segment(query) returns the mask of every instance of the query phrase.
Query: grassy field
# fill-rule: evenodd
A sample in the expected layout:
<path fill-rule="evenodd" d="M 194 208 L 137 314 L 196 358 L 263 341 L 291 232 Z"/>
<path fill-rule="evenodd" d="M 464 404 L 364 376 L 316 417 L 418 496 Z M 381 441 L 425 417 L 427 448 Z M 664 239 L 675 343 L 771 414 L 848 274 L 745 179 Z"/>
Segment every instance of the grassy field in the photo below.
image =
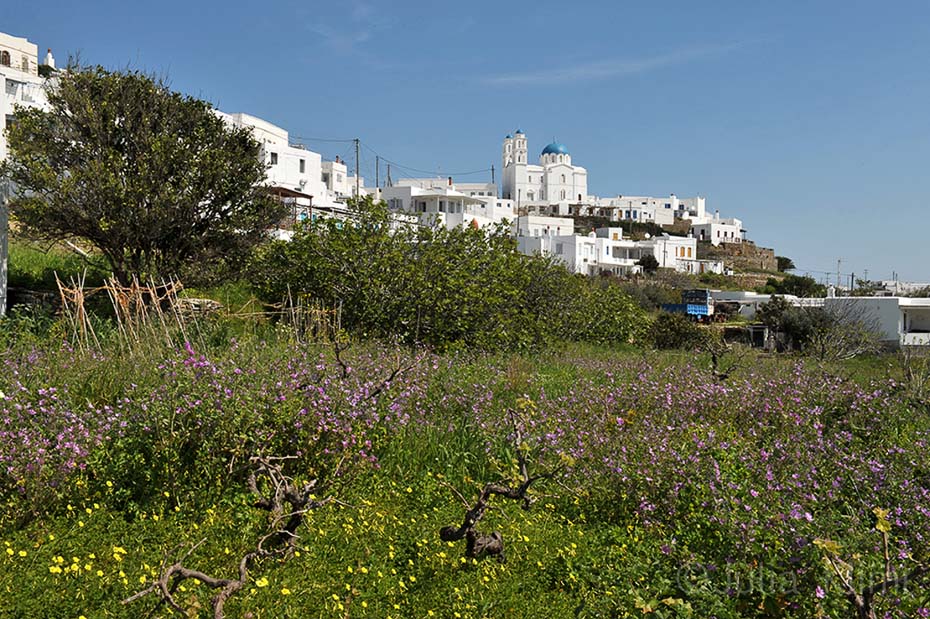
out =
<path fill-rule="evenodd" d="M 928 561 L 930 469 L 927 405 L 911 397 L 888 359 L 827 368 L 790 359 L 755 357 L 724 384 L 711 377 L 706 360 L 689 354 L 573 347 L 532 355 L 437 355 L 370 344 L 352 346 L 336 358 L 331 347 L 297 345 L 281 331 L 229 342 L 82 353 L 52 344 L 11 347 L 5 354 L 0 403 L 0 617 L 172 616 L 154 591 L 124 605 L 122 601 L 150 587 L 175 560 L 215 578 L 237 579 L 240 560 L 283 523 L 261 508 L 248 483 L 257 457 L 286 456 L 281 471 L 296 486 L 315 479 L 314 502 L 296 529 L 293 547 L 265 540 L 271 552 L 250 562 L 244 586 L 226 602 L 226 616 L 275 617 L 770 617 L 853 616 L 842 580 L 862 589 L 889 571 L 902 575 Z M 496 495 L 476 529 L 502 534 L 506 557 L 466 557 L 465 540 L 442 542 L 439 529 L 459 525 L 488 482 L 519 485 L 523 461 L 530 476 L 553 474 L 530 485 L 531 506 Z M 927 589 L 909 581 L 875 600 L 877 616 L 924 617 L 930 604 Z M 212 616 L 213 589 L 186 579 L 172 595 L 188 616 Z M 259 474 L 258 491 L 271 488 Z"/>

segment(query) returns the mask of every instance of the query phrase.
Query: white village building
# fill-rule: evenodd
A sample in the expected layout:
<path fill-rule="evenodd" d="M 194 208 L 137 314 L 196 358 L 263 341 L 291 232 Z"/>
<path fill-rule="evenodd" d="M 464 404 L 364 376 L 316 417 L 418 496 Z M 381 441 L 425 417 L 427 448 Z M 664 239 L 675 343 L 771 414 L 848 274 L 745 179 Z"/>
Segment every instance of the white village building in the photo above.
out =
<path fill-rule="evenodd" d="M 8 156 L 5 130 L 13 120 L 13 115 L 18 107 L 46 109 L 48 104 L 45 89 L 46 79 L 39 74 L 38 46 L 25 39 L 0 32 L 0 105 L 0 162 Z M 7 183 L 0 179 L 0 316 L 5 315 L 7 294 L 8 226 L 7 201 L 9 197 L 9 188 Z M 55 61 L 49 48 L 43 63 L 54 69 Z"/>
<path fill-rule="evenodd" d="M 574 219 L 533 215 L 523 215 L 515 218 L 512 222 L 511 228 L 517 238 L 528 237 L 563 237 L 575 235 Z"/>
<path fill-rule="evenodd" d="M 691 220 L 690 234 L 701 241 L 707 241 L 716 246 L 722 243 L 742 243 L 745 231 L 742 227 L 742 221 L 735 218 L 721 218 L 718 211 L 711 217 L 701 219 L 705 221 Z"/>
<path fill-rule="evenodd" d="M 698 260 L 696 240 L 691 237 L 680 237 L 663 235 L 643 240 L 625 238 L 620 227 L 600 228 L 585 235 L 569 234 L 558 234 L 550 222 L 560 220 L 556 218 L 526 216 L 530 222 L 525 229 L 520 223 L 520 229 L 533 234 L 522 234 L 517 237 L 519 250 L 524 253 L 551 256 L 563 263 L 571 272 L 587 275 L 597 275 L 604 273 L 622 276 L 641 272 L 642 268 L 638 263 L 643 257 L 650 255 L 656 258 L 659 267 L 695 274 L 707 272 L 723 273 L 723 263 L 718 261 Z M 572 219 L 563 219 L 564 225 L 571 225 Z"/>
<path fill-rule="evenodd" d="M 601 197 L 588 194 L 588 174 L 584 167 L 574 165 L 569 150 L 564 144 L 554 141 L 542 149 L 537 164 L 530 164 L 526 134 L 519 129 L 504 138 L 502 148 L 502 198 L 512 200 L 518 213 L 560 217 L 587 216 L 603 217 L 613 222 L 628 221 L 672 225 L 676 219 L 689 219 L 692 227 L 691 233 L 700 240 L 709 241 L 716 245 L 722 242 L 742 242 L 745 232 L 739 219 L 722 219 L 719 214 L 709 215 L 706 209 L 706 199 L 702 196 L 680 198 L 674 193 L 665 198 L 631 195 L 618 195 L 614 197 Z"/>
<path fill-rule="evenodd" d="M 438 178 L 403 178 L 386 187 L 380 188 L 380 198 L 385 201 L 390 211 L 394 213 L 415 214 L 422 225 L 440 225 L 450 228 L 460 226 L 488 227 L 507 222 L 513 222 L 516 218 L 513 201 L 499 198 L 496 183 L 476 183 L 454 184 L 452 177 L 444 179 Z M 365 192 L 372 192 L 372 188 L 366 188 Z"/>
<path fill-rule="evenodd" d="M 288 131 L 260 118 L 244 113 L 229 114 L 216 110 L 216 114 L 232 126 L 249 128 L 261 147 L 261 156 L 267 167 L 267 184 L 280 199 L 292 207 L 293 221 L 314 220 L 319 216 L 344 216 L 346 211 L 346 199 L 354 195 L 356 186 L 355 177 L 349 175 L 345 162 L 338 159 L 324 162 L 320 154 L 306 149 L 303 145 L 290 142 Z"/>
<path fill-rule="evenodd" d="M 505 138 L 502 149 L 503 180 L 500 198 L 495 183 L 454 183 L 452 178 L 403 178 L 379 191 L 391 212 L 414 215 L 424 225 L 488 227 L 508 221 L 518 241 L 519 251 L 553 256 L 574 272 L 588 274 L 607 272 L 619 275 L 631 274 L 642 270 L 637 263 L 644 255 L 654 256 L 661 267 L 690 273 L 723 272 L 723 262 L 697 259 L 697 239 L 692 235 L 681 237 L 665 234 L 639 241 L 623 237 L 621 227 L 602 228 L 587 235 L 576 235 L 574 215 L 602 216 L 612 221 L 626 220 L 672 224 L 677 214 L 687 214 L 702 225 L 707 221 L 720 226 L 719 220 L 706 215 L 705 199 L 701 197 L 680 199 L 673 194 L 668 198 L 633 196 L 601 198 L 587 194 L 587 171 L 582 167 L 573 165 L 570 153 L 562 143 L 554 142 L 542 149 L 538 164 L 529 164 L 526 134 L 519 130 Z"/>
<path fill-rule="evenodd" d="M 840 310 L 844 309 L 844 304 L 851 304 L 855 311 L 860 312 L 864 319 L 872 318 L 879 331 L 881 340 L 892 347 L 915 346 L 930 346 L 930 298 L 886 297 L 834 297 L 825 299 L 825 309 L 829 310 L 835 307 Z"/>
<path fill-rule="evenodd" d="M 0 116 L 3 120 L 3 130 L 12 120 L 16 107 L 35 107 L 45 109 L 47 105 L 45 86 L 46 79 L 39 75 L 38 49 L 36 45 L 23 38 L 0 33 L 0 85 L 3 95 L 0 99 Z M 0 131 L 0 161 L 7 157 L 7 144 L 5 134 Z M 49 48 L 44 63 L 54 68 L 55 62 Z"/>
<path fill-rule="evenodd" d="M 589 196 L 585 204 L 569 205 L 568 214 L 608 217 L 613 221 L 627 220 L 632 221 L 654 223 L 661 225 L 670 225 L 674 223 L 675 213 L 672 209 L 677 198 L 673 195 L 668 198 L 656 198 L 644 196 L 631 196 L 620 195 L 610 198 L 602 198 L 594 196 Z"/>

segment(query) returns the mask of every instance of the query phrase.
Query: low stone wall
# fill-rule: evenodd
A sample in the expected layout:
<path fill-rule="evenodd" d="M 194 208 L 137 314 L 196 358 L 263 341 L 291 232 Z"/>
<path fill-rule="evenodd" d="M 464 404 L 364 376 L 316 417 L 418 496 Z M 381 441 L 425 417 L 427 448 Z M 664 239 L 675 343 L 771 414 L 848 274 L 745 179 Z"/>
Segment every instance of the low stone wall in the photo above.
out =
<path fill-rule="evenodd" d="M 744 241 L 740 243 L 725 243 L 715 246 L 708 242 L 698 242 L 698 259 L 723 260 L 726 266 L 731 267 L 737 271 L 766 271 L 773 272 L 777 271 L 777 264 L 774 249 L 759 247 L 751 241 Z"/>

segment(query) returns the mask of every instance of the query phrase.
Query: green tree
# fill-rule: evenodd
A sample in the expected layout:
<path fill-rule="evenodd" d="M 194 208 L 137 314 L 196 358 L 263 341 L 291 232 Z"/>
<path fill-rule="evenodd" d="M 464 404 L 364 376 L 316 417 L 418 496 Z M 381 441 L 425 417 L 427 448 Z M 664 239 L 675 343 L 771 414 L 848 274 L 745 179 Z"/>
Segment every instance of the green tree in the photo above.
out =
<path fill-rule="evenodd" d="M 873 314 L 853 301 L 838 299 L 828 307 L 796 307 L 789 304 L 783 297 L 774 296 L 759 308 L 755 317 L 775 333 L 782 334 L 786 348 L 793 349 L 822 359 L 845 359 L 877 351 L 880 347 L 878 322 Z"/>
<path fill-rule="evenodd" d="M 767 294 L 790 295 L 801 297 L 822 297 L 826 296 L 826 287 L 818 283 L 812 278 L 808 276 L 799 276 L 791 274 L 786 274 L 781 280 L 774 277 L 768 278 L 766 285 L 758 291 Z"/>
<path fill-rule="evenodd" d="M 659 263 L 655 256 L 651 254 L 646 254 L 639 259 L 636 264 L 642 267 L 646 273 L 655 273 L 659 267 Z"/>
<path fill-rule="evenodd" d="M 756 319 L 767 327 L 772 331 L 777 331 L 781 329 L 785 314 L 791 309 L 791 305 L 782 296 L 773 295 L 768 302 L 760 305 L 756 313 Z"/>
<path fill-rule="evenodd" d="M 11 202 L 11 212 L 28 233 L 47 239 L 86 238 L 108 261 L 118 279 L 162 275 L 203 275 L 207 269 L 235 266 L 264 235 L 267 228 L 284 217 L 283 207 L 266 196 L 260 186 L 266 175 L 258 145 L 248 130 L 229 127 L 215 114 L 208 103 L 171 91 L 165 83 L 142 73 L 109 71 L 101 67 L 71 67 L 59 73 L 58 82 L 48 90 L 49 111 L 18 108 L 14 122 L 7 130 L 11 155 L 0 171 L 14 183 L 17 191 Z"/>
<path fill-rule="evenodd" d="M 776 256 L 777 268 L 778 272 L 786 272 L 790 270 L 794 270 L 796 267 L 791 258 L 783 256 Z"/>
<path fill-rule="evenodd" d="M 706 337 L 703 329 L 684 314 L 663 312 L 659 313 L 656 319 L 651 325 L 650 338 L 653 346 L 658 349 L 689 349 L 693 350 L 701 346 L 705 341 Z"/>

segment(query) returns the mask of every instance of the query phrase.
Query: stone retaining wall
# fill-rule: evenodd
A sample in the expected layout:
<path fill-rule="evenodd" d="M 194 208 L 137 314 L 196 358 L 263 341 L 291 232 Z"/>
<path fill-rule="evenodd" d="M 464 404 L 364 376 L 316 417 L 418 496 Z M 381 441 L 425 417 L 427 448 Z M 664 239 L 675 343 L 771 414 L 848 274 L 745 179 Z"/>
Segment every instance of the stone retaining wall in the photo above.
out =
<path fill-rule="evenodd" d="M 714 246 L 708 242 L 698 242 L 698 259 L 723 260 L 726 266 L 731 267 L 737 271 L 762 271 L 777 272 L 777 264 L 774 249 L 760 247 L 751 241 L 744 241 L 740 243 L 722 243 L 718 246 Z"/>

